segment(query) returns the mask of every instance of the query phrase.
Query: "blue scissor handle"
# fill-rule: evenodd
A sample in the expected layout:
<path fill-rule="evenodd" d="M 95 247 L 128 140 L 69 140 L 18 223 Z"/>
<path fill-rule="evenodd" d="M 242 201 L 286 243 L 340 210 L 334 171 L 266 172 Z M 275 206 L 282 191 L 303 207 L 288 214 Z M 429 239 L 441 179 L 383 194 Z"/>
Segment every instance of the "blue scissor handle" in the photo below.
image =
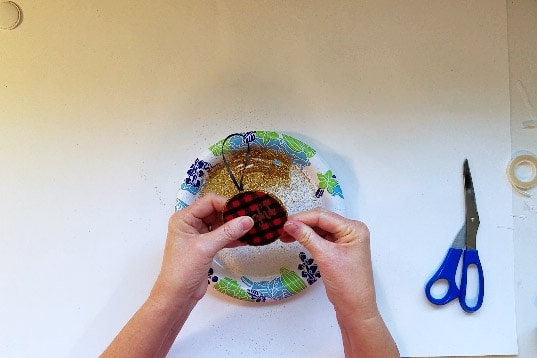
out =
<path fill-rule="evenodd" d="M 481 306 L 483 302 L 484 292 L 484 277 L 482 268 L 477 249 L 467 249 L 463 257 L 462 270 L 459 301 L 462 308 L 467 312 L 474 312 L 478 310 Z M 477 302 L 472 306 L 467 305 L 467 278 L 468 270 L 470 265 L 475 265 L 477 270 L 478 278 L 478 289 Z"/>
<path fill-rule="evenodd" d="M 442 305 L 446 304 L 459 296 L 460 292 L 455 281 L 456 273 L 457 269 L 463 249 L 459 248 L 450 248 L 447 253 L 446 257 L 437 271 L 426 284 L 425 289 L 425 294 L 430 302 L 437 305 Z M 442 297 L 437 298 L 431 295 L 432 286 L 440 280 L 446 280 L 448 284 L 448 288 L 446 292 Z"/>

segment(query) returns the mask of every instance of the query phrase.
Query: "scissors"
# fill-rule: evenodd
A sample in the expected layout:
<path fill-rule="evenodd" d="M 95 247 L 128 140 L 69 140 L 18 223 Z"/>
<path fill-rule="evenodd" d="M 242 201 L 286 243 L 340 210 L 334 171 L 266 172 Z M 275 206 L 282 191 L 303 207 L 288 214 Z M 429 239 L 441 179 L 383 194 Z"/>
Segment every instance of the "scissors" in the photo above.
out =
<path fill-rule="evenodd" d="M 466 159 L 463 167 L 464 189 L 466 212 L 466 217 L 465 222 L 455 238 L 447 253 L 444 260 L 436 272 L 427 283 L 425 287 L 425 294 L 430 302 L 437 305 L 443 305 L 457 298 L 464 311 L 469 312 L 475 312 L 480 308 L 483 302 L 484 292 L 484 279 L 483 272 L 478 252 L 476 248 L 476 238 L 478 229 L 480 222 L 476 204 L 474 187 L 469 167 L 468 160 Z M 478 285 L 477 288 L 477 301 L 475 302 L 475 298 L 468 299 L 467 294 L 468 271 L 471 266 L 475 266 L 477 270 Z M 447 291 L 440 297 L 433 296 L 431 292 L 433 285 L 442 281 L 447 281 Z M 456 273 L 462 255 L 461 277 L 460 286 L 458 287 L 456 281 Z"/>

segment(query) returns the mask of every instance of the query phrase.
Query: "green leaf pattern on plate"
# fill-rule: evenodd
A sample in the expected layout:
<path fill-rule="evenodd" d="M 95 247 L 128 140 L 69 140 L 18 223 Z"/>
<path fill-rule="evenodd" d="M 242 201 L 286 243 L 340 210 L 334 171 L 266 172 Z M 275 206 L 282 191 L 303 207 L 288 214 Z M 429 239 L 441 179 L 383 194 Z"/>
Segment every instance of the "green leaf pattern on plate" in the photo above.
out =
<path fill-rule="evenodd" d="M 269 131 L 256 131 L 256 136 L 262 140 L 264 145 L 265 144 L 269 143 L 272 140 L 276 140 L 279 138 L 279 134 L 277 132 Z"/>
<path fill-rule="evenodd" d="M 225 139 L 221 139 L 220 141 L 209 147 L 209 149 L 215 157 L 219 157 L 222 153 L 222 145 Z M 224 149 L 226 152 L 230 150 L 231 143 L 229 142 L 231 141 L 227 141 L 224 145 Z"/>
<path fill-rule="evenodd" d="M 215 289 L 222 293 L 231 297 L 236 298 L 242 300 L 250 301 L 252 300 L 244 288 L 241 287 L 237 281 L 228 277 L 224 277 L 217 282 L 214 286 Z"/>
<path fill-rule="evenodd" d="M 314 149 L 303 142 L 297 139 L 285 134 L 281 134 L 284 140 L 291 150 L 292 150 L 296 152 L 303 152 L 305 153 L 307 158 L 311 158 L 315 155 L 316 151 Z"/>
<path fill-rule="evenodd" d="M 305 283 L 295 272 L 288 269 L 283 266 L 280 270 L 281 275 L 283 284 L 291 294 L 295 294 L 301 291 L 307 287 Z"/>
<path fill-rule="evenodd" d="M 333 174 L 331 170 L 327 170 L 324 174 L 322 173 L 317 173 L 317 175 L 319 182 L 319 188 L 327 190 L 330 194 L 334 195 L 334 188 L 339 185 L 339 182 L 335 179 Z"/>
<path fill-rule="evenodd" d="M 214 284 L 215 289 L 224 294 L 237 299 L 248 301 L 253 301 L 260 298 L 263 300 L 268 299 L 278 300 L 289 296 L 289 294 L 293 295 L 305 289 L 307 286 L 303 279 L 295 272 L 284 267 L 280 267 L 281 276 L 276 278 L 271 281 L 253 281 L 243 276 L 242 279 L 248 283 L 249 289 L 242 288 L 237 281 L 228 277 L 224 277 Z"/>

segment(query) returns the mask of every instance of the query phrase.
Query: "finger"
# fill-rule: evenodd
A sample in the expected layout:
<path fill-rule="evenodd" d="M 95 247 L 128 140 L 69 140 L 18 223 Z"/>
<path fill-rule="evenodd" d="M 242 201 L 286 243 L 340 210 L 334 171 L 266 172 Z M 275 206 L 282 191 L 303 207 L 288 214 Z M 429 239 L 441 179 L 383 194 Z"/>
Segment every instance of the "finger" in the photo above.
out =
<path fill-rule="evenodd" d="M 299 221 L 315 229 L 319 233 L 325 232 L 320 236 L 325 236 L 334 240 L 346 239 L 348 237 L 352 237 L 356 234 L 364 235 L 369 233 L 364 223 L 348 219 L 335 213 L 319 208 L 317 208 L 312 210 L 293 215 L 290 219 Z M 332 234 L 327 236 L 326 234 Z"/>
<path fill-rule="evenodd" d="M 196 200 L 187 208 L 194 217 L 202 219 L 210 215 L 215 212 L 219 212 L 223 211 L 227 199 L 223 196 L 212 193 L 209 193 Z"/>
<path fill-rule="evenodd" d="M 220 226 L 216 229 L 203 235 L 204 245 L 213 255 L 221 249 L 227 247 L 240 246 L 236 241 L 243 236 L 253 227 L 254 223 L 253 218 L 246 216 L 242 216 L 229 221 Z"/>
<path fill-rule="evenodd" d="M 208 193 L 208 194 L 196 200 L 186 208 L 175 213 L 172 217 L 181 218 L 190 226 L 202 233 L 208 232 L 207 227 L 212 226 L 218 226 L 219 220 L 221 220 L 219 213 L 222 212 L 224 206 L 227 200 L 225 197 L 212 193 Z M 175 223 L 177 222 L 174 218 L 170 223 Z"/>
<path fill-rule="evenodd" d="M 339 215 L 321 208 L 317 208 L 315 209 L 299 213 L 292 216 L 289 218 L 291 219 L 300 221 L 311 227 L 317 227 L 331 233 L 335 233 L 339 231 L 345 224 L 349 220 Z"/>
<path fill-rule="evenodd" d="M 203 219 L 203 223 L 207 226 L 208 230 L 206 231 L 212 231 L 216 229 L 224 223 L 223 219 L 222 212 L 215 212 L 214 215 L 210 215 L 210 216 Z"/>
<path fill-rule="evenodd" d="M 326 251 L 326 246 L 331 243 L 320 236 L 309 226 L 300 221 L 296 220 L 288 220 L 284 225 L 285 232 L 297 241 L 301 243 L 313 256 L 317 256 L 317 254 Z"/>
<path fill-rule="evenodd" d="M 285 230 L 279 238 L 280 240 L 281 241 L 285 243 L 291 243 L 296 241 L 296 239 L 290 235 Z M 313 227 L 312 229 L 320 236 L 326 239 L 330 240 L 330 236 L 329 238 L 326 231 L 319 228 L 317 228 Z"/>

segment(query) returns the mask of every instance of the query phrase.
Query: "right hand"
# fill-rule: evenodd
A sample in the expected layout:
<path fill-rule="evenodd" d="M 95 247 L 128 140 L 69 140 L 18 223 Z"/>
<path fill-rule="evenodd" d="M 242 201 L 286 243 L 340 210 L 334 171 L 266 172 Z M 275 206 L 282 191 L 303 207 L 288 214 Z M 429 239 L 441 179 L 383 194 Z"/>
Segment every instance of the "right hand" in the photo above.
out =
<path fill-rule="evenodd" d="M 317 263 L 323 278 L 328 298 L 334 306 L 338 314 L 345 315 L 350 314 L 367 319 L 378 315 L 373 278 L 370 248 L 370 239 L 368 227 L 362 222 L 348 219 L 320 208 L 311 210 L 290 216 L 284 227 L 285 232 L 279 239 L 284 242 L 298 241 L 310 252 Z"/>

